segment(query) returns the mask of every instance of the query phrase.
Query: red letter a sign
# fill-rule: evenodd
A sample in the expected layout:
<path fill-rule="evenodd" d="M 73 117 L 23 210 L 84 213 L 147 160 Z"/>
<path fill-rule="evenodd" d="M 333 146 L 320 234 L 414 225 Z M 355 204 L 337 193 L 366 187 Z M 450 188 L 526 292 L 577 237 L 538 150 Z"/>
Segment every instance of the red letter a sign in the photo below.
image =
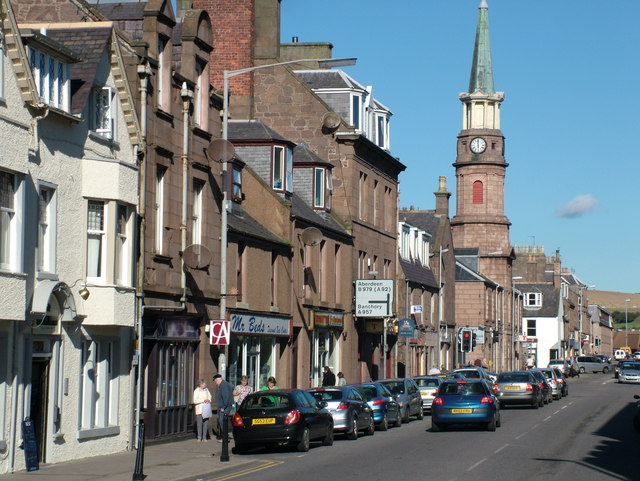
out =
<path fill-rule="evenodd" d="M 230 321 L 210 321 L 210 345 L 229 345 L 230 341 Z"/>

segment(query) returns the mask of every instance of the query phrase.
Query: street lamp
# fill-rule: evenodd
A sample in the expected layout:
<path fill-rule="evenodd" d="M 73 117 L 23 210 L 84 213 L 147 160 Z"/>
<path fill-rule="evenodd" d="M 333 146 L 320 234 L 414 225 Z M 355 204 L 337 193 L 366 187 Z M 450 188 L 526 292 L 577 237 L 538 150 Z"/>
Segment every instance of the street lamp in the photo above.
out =
<path fill-rule="evenodd" d="M 514 281 L 523 279 L 523 276 L 512 276 L 511 281 L 511 302 L 512 306 L 511 329 L 511 369 L 514 370 L 516 361 L 515 360 L 515 347 L 516 343 L 515 339 L 516 321 L 516 296 L 521 294 L 515 287 Z M 518 321 L 519 332 L 522 332 L 522 327 Z"/>
<path fill-rule="evenodd" d="M 628 303 L 632 300 L 630 299 L 625 299 L 625 347 L 628 347 L 628 323 L 627 325 L 628 319 Z"/>
<path fill-rule="evenodd" d="M 582 337 L 583 329 L 583 312 L 584 308 L 583 295 L 583 290 L 591 288 L 595 288 L 595 285 L 585 286 L 587 285 L 580 285 L 579 288 L 579 331 Z M 584 343 L 581 336 L 580 343 L 580 352 L 584 355 L 583 348 Z M 591 343 L 591 320 L 589 320 L 590 325 L 589 336 L 589 343 Z"/>
<path fill-rule="evenodd" d="M 356 58 L 327 58 L 323 59 L 303 59 L 280 62 L 271 64 L 261 65 L 235 70 L 223 70 L 223 106 L 222 129 L 222 138 L 224 142 L 228 141 L 229 102 L 229 79 L 238 75 L 261 69 L 291 64 L 314 62 L 320 67 L 334 67 L 355 65 Z M 223 157 L 222 162 L 222 197 L 221 220 L 221 260 L 220 283 L 220 319 L 226 319 L 227 263 L 227 235 L 228 223 L 227 188 L 226 184 L 228 159 Z"/>
<path fill-rule="evenodd" d="M 441 325 L 443 314 L 443 310 L 442 301 L 443 303 L 442 290 L 443 285 L 442 282 L 442 254 L 447 253 L 450 249 L 442 249 L 442 246 L 440 246 L 439 253 L 439 264 L 438 269 L 439 273 L 439 277 L 438 306 L 438 334 L 437 338 L 438 346 L 438 363 L 437 368 L 440 369 L 442 365 L 442 360 Z"/>

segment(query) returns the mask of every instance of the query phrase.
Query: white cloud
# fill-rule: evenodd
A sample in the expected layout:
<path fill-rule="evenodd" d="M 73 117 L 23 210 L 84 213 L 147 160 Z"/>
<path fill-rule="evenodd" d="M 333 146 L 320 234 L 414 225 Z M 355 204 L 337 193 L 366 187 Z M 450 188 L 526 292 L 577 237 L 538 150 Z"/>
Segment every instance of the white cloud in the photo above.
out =
<path fill-rule="evenodd" d="M 573 218 L 578 217 L 586 213 L 595 211 L 599 203 L 596 198 L 589 194 L 582 195 L 578 195 L 566 204 L 557 208 L 555 212 L 558 217 L 569 218 Z"/>

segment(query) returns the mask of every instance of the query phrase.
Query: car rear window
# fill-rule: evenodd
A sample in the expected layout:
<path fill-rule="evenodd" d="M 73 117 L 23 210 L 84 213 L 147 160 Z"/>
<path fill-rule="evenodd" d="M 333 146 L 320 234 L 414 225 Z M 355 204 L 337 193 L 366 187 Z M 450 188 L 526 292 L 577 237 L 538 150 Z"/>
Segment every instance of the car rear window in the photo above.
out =
<path fill-rule="evenodd" d="M 454 383 L 445 383 L 441 386 L 440 390 L 440 394 L 449 395 L 485 395 L 486 393 L 481 383 L 463 383 L 458 382 Z"/>
<path fill-rule="evenodd" d="M 400 381 L 398 382 L 387 382 L 383 383 L 384 386 L 394 394 L 404 394 L 405 392 L 404 383 Z"/>
<path fill-rule="evenodd" d="M 367 400 L 370 400 L 378 396 L 376 388 L 373 386 L 362 386 L 358 388 L 358 390 Z"/>
<path fill-rule="evenodd" d="M 469 370 L 467 371 L 456 371 L 456 373 L 461 374 L 463 377 L 471 379 L 480 379 L 480 372 L 476 370 Z"/>
<path fill-rule="evenodd" d="M 497 382 L 500 383 L 512 382 L 517 383 L 529 383 L 531 380 L 530 375 L 526 373 L 502 373 L 498 375 Z"/>
<path fill-rule="evenodd" d="M 288 395 L 284 394 L 263 394 L 251 396 L 246 398 L 242 405 L 243 409 L 267 409 L 265 410 L 274 409 L 279 409 L 285 407 L 289 407 L 290 403 Z"/>
<path fill-rule="evenodd" d="M 436 387 L 440 384 L 439 383 L 437 379 L 416 379 L 415 381 L 419 387 Z"/>
<path fill-rule="evenodd" d="M 311 394 L 316 400 L 321 401 L 338 401 L 342 399 L 343 395 L 342 391 L 338 390 L 330 390 L 326 391 L 312 391 Z"/>

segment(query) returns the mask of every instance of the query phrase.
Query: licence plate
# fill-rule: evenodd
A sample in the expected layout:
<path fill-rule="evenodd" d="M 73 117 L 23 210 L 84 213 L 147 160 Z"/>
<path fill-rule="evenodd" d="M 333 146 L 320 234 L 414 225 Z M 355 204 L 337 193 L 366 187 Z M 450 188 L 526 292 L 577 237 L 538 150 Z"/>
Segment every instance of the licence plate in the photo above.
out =
<path fill-rule="evenodd" d="M 469 414 L 473 412 L 473 409 L 466 408 L 462 409 L 463 408 L 460 408 L 456 409 L 451 409 L 451 413 L 454 414 Z"/>
<path fill-rule="evenodd" d="M 275 424 L 275 418 L 256 418 L 252 420 L 252 425 L 258 425 Z"/>
<path fill-rule="evenodd" d="M 519 387 L 517 386 L 505 386 L 504 389 L 507 390 L 519 390 Z"/>

